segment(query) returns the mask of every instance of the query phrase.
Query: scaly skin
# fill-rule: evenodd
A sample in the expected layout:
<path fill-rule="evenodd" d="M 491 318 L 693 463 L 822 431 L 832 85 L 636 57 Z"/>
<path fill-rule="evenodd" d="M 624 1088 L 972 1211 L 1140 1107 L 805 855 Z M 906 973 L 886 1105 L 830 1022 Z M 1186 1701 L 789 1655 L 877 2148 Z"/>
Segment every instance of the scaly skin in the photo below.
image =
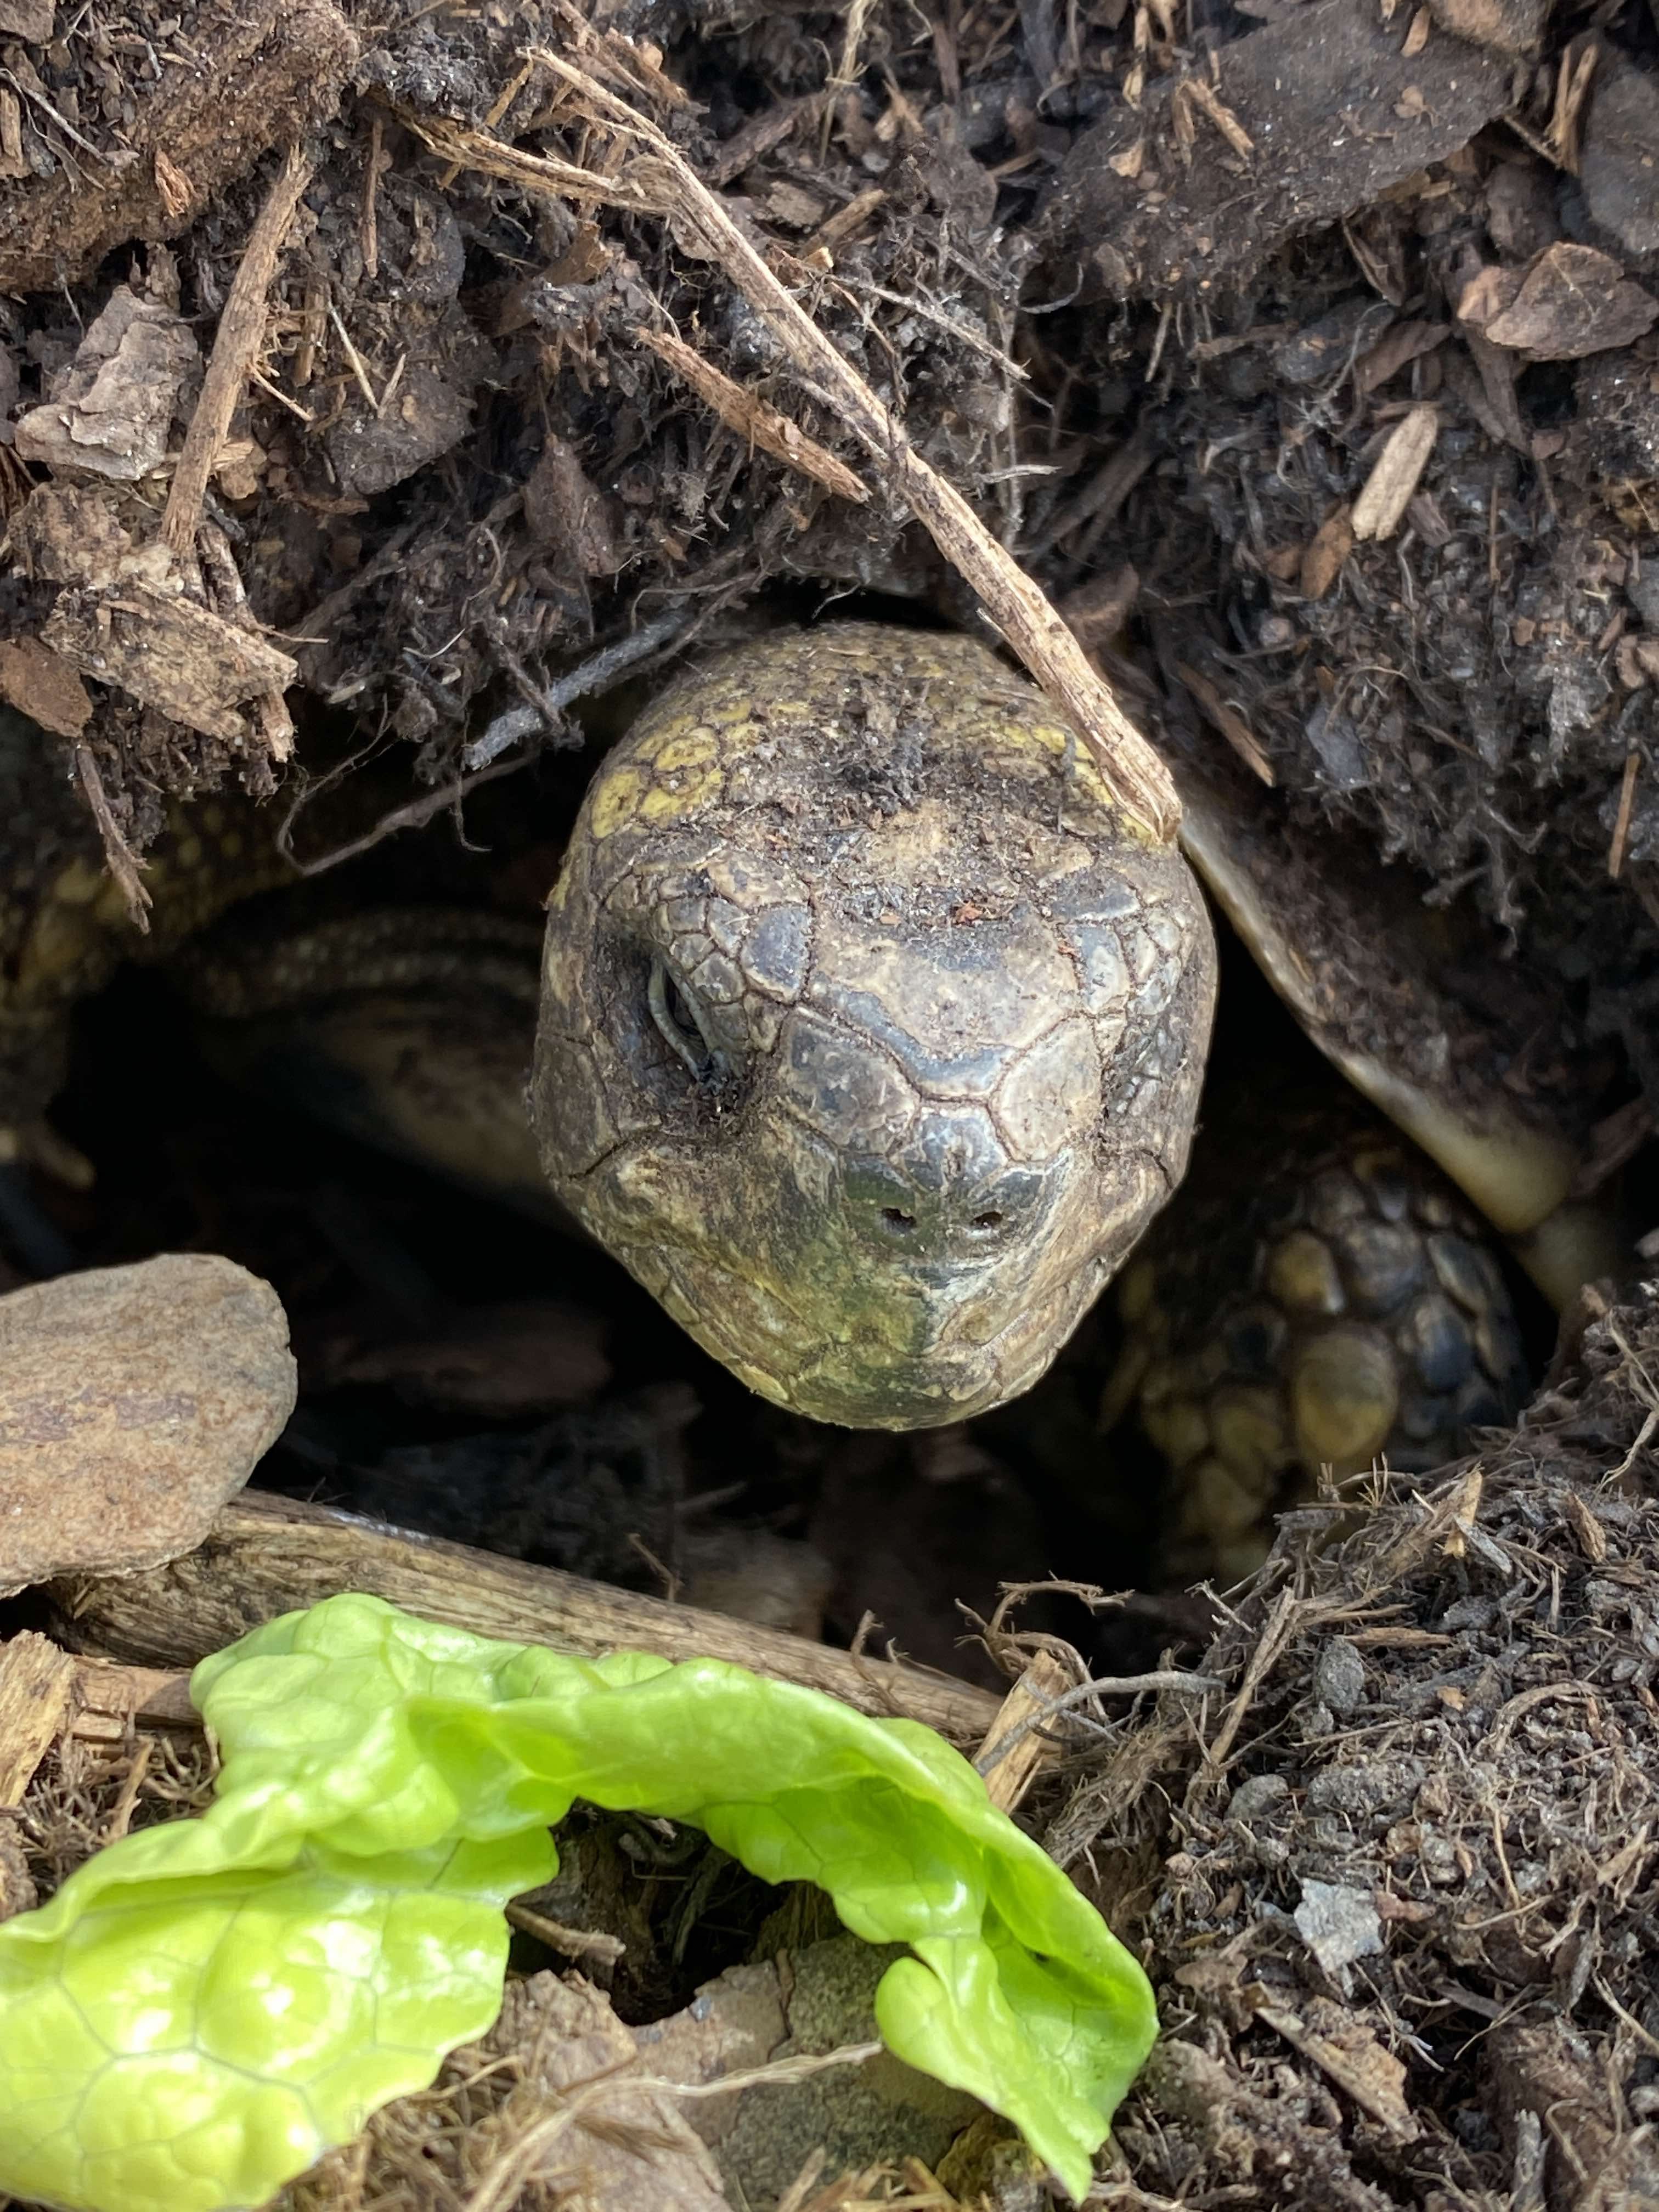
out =
<path fill-rule="evenodd" d="M 553 1191 L 704 1346 L 759 1392 L 811 1418 L 904 1429 L 962 1419 L 1024 1391 L 1040 1376 L 1184 1173 L 1213 1006 L 1215 949 L 1202 897 L 1180 855 L 1141 839 L 1111 805 L 1091 763 L 1032 686 L 969 639 L 849 623 L 751 643 L 687 676 L 650 707 L 590 787 L 550 904 L 531 1108 Z"/>

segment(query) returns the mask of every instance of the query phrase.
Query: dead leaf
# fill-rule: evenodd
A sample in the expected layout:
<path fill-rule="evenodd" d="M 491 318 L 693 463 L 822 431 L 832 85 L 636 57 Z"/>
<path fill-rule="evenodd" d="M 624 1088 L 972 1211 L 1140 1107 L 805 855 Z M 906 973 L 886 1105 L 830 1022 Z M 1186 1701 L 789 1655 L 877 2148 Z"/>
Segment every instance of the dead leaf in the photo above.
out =
<path fill-rule="evenodd" d="M 579 2203 L 586 2212 L 631 2212 L 646 2204 L 655 2212 L 727 2212 L 728 2202 L 714 2160 L 670 2091 L 645 2087 L 634 2034 L 615 2014 L 607 1997 L 576 1974 L 565 1978 L 545 1972 L 508 1984 L 499 2020 L 480 2050 L 485 2058 L 511 2057 L 520 2069 L 520 2080 L 504 2106 L 478 2130 L 486 2164 L 483 2185 L 473 2199 L 498 2207 L 520 2202 L 525 2185 L 538 2179 L 554 2182 L 558 2202 Z"/>
<path fill-rule="evenodd" d="M 1325 2073 L 1326 2076 L 1396 2139 L 1412 2141 L 1420 2130 L 1404 2095 L 1407 2071 L 1403 2063 L 1386 2051 L 1358 2015 L 1328 2000 L 1312 1996 L 1295 2013 L 1267 2005 L 1257 2006 L 1257 2016 Z"/>
<path fill-rule="evenodd" d="M 37 639 L 27 638 L 0 645 L 0 698 L 58 737 L 78 737 L 92 713 L 92 702 L 81 679 L 67 662 Z"/>
<path fill-rule="evenodd" d="M 1434 350 L 1449 334 L 1450 326 L 1444 323 L 1423 320 L 1410 320 L 1395 324 L 1356 363 L 1354 379 L 1357 392 L 1365 396 L 1389 380 L 1410 362 Z"/>
<path fill-rule="evenodd" d="M 1392 431 L 1352 508 L 1352 530 L 1355 539 L 1386 538 L 1398 528 L 1431 453 L 1438 433 L 1440 418 L 1437 408 L 1425 404 L 1412 408 Z"/>
<path fill-rule="evenodd" d="M 1659 300 L 1624 274 L 1619 263 L 1595 248 L 1560 240 L 1545 249 L 1527 268 L 1511 303 L 1486 324 L 1485 335 L 1491 343 L 1529 354 L 1536 361 L 1572 360 L 1633 342 L 1659 320 Z"/>
<path fill-rule="evenodd" d="M 1401 50 L 1403 58 L 1414 58 L 1427 45 L 1431 26 L 1431 19 L 1428 7 L 1419 7 L 1413 17 Z"/>
<path fill-rule="evenodd" d="M 1308 599 L 1322 599 L 1331 587 L 1352 549 L 1355 537 L 1351 508 L 1344 504 L 1325 520 L 1306 547 L 1301 557 L 1299 584 L 1302 595 Z"/>

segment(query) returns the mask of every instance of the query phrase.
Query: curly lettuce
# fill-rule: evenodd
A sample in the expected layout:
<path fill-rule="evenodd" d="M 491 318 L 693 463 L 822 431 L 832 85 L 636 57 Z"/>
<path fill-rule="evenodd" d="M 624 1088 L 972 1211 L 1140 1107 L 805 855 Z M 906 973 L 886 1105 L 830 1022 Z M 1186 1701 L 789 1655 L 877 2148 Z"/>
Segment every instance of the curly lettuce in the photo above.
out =
<path fill-rule="evenodd" d="M 1009 2117 L 1078 2198 L 1115 2108 L 1151 2048 L 1157 2022 L 1140 1968 L 1061 1872 L 989 1800 L 970 1765 L 920 1723 L 868 1718 L 825 1696 L 708 1659 L 677 1663 L 629 1652 L 590 1661 L 482 1638 L 410 1616 L 376 1597 L 347 1594 L 267 1624 L 196 1668 L 191 1693 L 223 1752 L 216 1800 L 203 1817 L 130 1834 L 73 1872 L 47 1906 L 0 1924 L 0 2191 L 82 2212 L 220 2212 L 258 2205 L 393 2097 L 430 2085 L 446 2052 L 489 2030 L 502 1999 L 509 1899 L 551 1878 L 557 1859 L 549 1832 L 577 1798 L 690 1822 L 767 1881 L 812 1881 L 830 1893 L 847 1928 L 871 1942 L 908 1944 L 878 1990 L 878 2025 L 896 2054 Z"/>

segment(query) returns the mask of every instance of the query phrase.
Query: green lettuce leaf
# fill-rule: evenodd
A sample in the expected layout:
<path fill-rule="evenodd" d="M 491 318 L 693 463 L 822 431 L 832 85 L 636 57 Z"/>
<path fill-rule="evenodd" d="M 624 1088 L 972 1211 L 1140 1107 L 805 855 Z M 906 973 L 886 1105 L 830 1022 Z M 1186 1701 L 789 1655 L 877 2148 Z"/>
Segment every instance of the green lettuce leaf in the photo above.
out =
<path fill-rule="evenodd" d="M 857 1936 L 911 1947 L 879 1984 L 877 2019 L 895 2053 L 1011 2118 L 1077 2197 L 1114 2109 L 1151 2048 L 1156 2025 L 1151 1991 L 1136 1962 L 1043 1851 L 993 1807 L 970 1765 L 919 1723 L 866 1718 L 830 1698 L 708 1659 L 679 1663 L 628 1652 L 591 1662 L 474 1637 L 350 1594 L 271 1622 L 197 1668 L 191 1692 L 224 1755 L 216 1801 L 203 1817 L 131 1834 L 76 1869 L 46 1906 L 0 1925 L 0 2191 L 82 2212 L 218 2212 L 258 2205 L 394 2096 L 428 2086 L 447 2051 L 488 2031 L 501 2002 L 510 1897 L 550 1879 L 557 1863 L 549 1830 L 581 1798 L 692 1823 L 764 1880 L 818 1883 Z"/>

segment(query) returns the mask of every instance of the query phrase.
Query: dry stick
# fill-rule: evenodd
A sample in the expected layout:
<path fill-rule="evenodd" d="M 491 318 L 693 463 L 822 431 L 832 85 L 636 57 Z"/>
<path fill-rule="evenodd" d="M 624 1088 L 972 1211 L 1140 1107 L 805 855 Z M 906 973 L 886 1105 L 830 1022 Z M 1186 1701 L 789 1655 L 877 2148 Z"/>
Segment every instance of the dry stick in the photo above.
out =
<path fill-rule="evenodd" d="M 124 896 L 130 921 L 141 933 L 149 933 L 148 913 L 154 902 L 138 872 L 147 865 L 134 854 L 116 820 L 94 753 L 85 743 L 76 743 L 72 750 L 76 775 L 99 830 L 109 872 Z"/>
<path fill-rule="evenodd" d="M 1615 823 L 1607 854 L 1607 873 L 1611 879 L 1617 880 L 1621 873 L 1626 855 L 1641 757 L 1639 750 L 1632 746 L 1627 754 L 1624 768 Z"/>
<path fill-rule="evenodd" d="M 855 1656 L 773 1629 L 623 1590 L 567 1573 L 398 1530 L 300 1501 L 249 1492 L 222 1508 L 202 1548 L 161 1567 L 127 1576 L 65 1578 L 52 1587 L 66 1628 L 94 1648 L 148 1665 L 189 1666 L 263 1622 L 346 1589 L 374 1592 L 417 1613 L 481 1635 L 590 1655 L 621 1649 L 646 1650 L 673 1661 L 706 1656 L 829 1693 L 866 1713 L 917 1717 L 957 1741 L 980 1741 L 1000 1708 L 994 1694 L 948 1676 Z"/>
<path fill-rule="evenodd" d="M 892 483 L 970 586 L 1030 673 L 1078 727 L 1112 799 L 1149 837 L 1171 842 L 1180 819 L 1179 802 L 1167 768 L 1129 721 L 1046 597 L 988 532 L 966 501 L 912 448 L 897 420 L 774 274 L 725 208 L 653 125 L 569 63 L 539 48 L 533 58 L 577 92 L 602 120 L 639 142 L 644 151 L 613 179 L 562 161 L 503 147 L 462 127 L 400 111 L 401 119 L 440 156 L 514 182 L 526 191 L 619 206 L 667 217 L 680 247 L 719 266 L 780 341 L 800 376 L 817 386 L 877 460 L 889 470 Z"/>
<path fill-rule="evenodd" d="M 268 289 L 301 196 L 312 179 L 315 164 L 297 144 L 291 147 L 256 219 L 222 313 L 201 394 L 185 438 L 161 526 L 161 538 L 174 553 L 181 556 L 192 547 L 210 476 L 264 338 Z"/>
<path fill-rule="evenodd" d="M 842 497 L 860 504 L 868 501 L 869 491 L 852 471 L 779 411 L 712 365 L 677 336 L 641 326 L 632 333 L 686 382 L 734 433 Z"/>

